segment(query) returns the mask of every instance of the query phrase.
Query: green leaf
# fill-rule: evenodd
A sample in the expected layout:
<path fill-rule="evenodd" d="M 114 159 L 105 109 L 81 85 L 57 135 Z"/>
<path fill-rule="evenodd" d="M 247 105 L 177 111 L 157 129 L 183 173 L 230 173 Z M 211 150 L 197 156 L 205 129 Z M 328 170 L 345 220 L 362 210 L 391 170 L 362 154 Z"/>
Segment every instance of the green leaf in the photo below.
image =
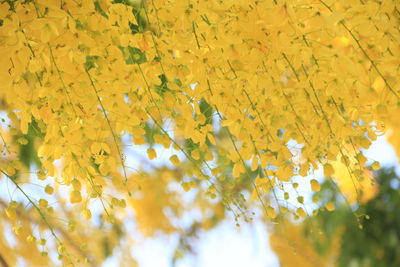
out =
<path fill-rule="evenodd" d="M 189 139 L 185 139 L 185 145 L 186 151 L 190 153 L 194 150 L 199 148 L 199 144 L 198 143 L 194 143 L 192 139 L 190 137 Z"/>
<path fill-rule="evenodd" d="M 122 52 L 124 56 L 126 64 L 140 64 L 146 62 L 147 62 L 146 54 L 139 49 L 138 48 L 129 46 L 125 47 L 120 46 L 119 48 Z"/>
<path fill-rule="evenodd" d="M 131 32 L 133 35 L 141 32 L 140 27 L 139 29 L 139 25 L 131 23 L 130 21 L 129 24 L 129 25 Z"/>
<path fill-rule="evenodd" d="M 91 69 L 96 67 L 96 62 L 99 58 L 99 56 L 86 56 L 85 68 L 87 71 Z"/>
<path fill-rule="evenodd" d="M 111 3 L 116 4 L 122 4 L 130 6 L 132 5 L 128 2 L 131 2 L 127 0 L 115 0 Z"/>
<path fill-rule="evenodd" d="M 108 19 L 108 15 L 106 13 L 101 7 L 99 1 L 100 0 L 95 0 L 94 3 L 95 9 L 99 14 Z"/>
<path fill-rule="evenodd" d="M 148 26 L 148 24 L 145 13 L 146 12 L 144 8 L 145 8 L 141 2 L 139 6 L 134 6 L 134 8 L 132 10 L 133 15 L 134 15 L 138 25 L 140 33 L 141 32 L 143 32 Z"/>
<path fill-rule="evenodd" d="M 39 158 L 37 154 L 37 151 L 34 146 L 35 140 L 35 139 L 39 138 L 39 139 L 43 137 L 42 133 L 41 133 L 36 121 L 32 119 L 32 121 L 29 125 L 28 130 L 28 134 L 20 136 L 24 138 L 28 141 L 27 143 L 23 145 L 21 144 L 19 147 L 19 157 L 24 166 L 28 168 L 33 164 L 37 166 L 39 168 L 41 167 L 41 163 Z"/>
<path fill-rule="evenodd" d="M 167 86 L 167 81 L 168 83 L 166 76 L 163 74 L 162 74 L 158 76 L 161 82 L 160 85 L 156 85 L 155 88 L 156 93 L 160 95 L 161 96 L 163 96 L 165 92 L 173 92 Z"/>
<path fill-rule="evenodd" d="M 147 143 L 151 146 L 153 146 L 155 144 L 154 135 L 157 134 L 162 134 L 162 132 L 158 129 L 160 128 L 155 127 L 155 126 L 148 123 L 145 123 L 144 127 L 145 131 L 145 138 Z"/>
<path fill-rule="evenodd" d="M 201 99 L 199 105 L 201 113 L 206 117 L 206 121 L 204 125 L 208 124 L 212 124 L 213 109 L 212 108 L 204 99 Z"/>

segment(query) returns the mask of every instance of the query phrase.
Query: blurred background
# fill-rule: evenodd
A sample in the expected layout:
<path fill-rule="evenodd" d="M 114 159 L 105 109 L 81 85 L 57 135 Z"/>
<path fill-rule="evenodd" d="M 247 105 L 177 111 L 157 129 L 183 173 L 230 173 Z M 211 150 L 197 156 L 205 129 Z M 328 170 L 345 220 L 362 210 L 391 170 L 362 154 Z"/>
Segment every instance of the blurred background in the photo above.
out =
<path fill-rule="evenodd" d="M 383 136 L 378 138 L 366 152 L 366 156 L 381 163 L 382 169 L 373 173 L 376 183 L 368 188 L 359 204 L 349 203 L 355 200 L 356 194 L 351 186 L 341 185 L 342 189 L 325 180 L 322 173 L 316 174 L 321 182 L 321 190 L 309 197 L 315 196 L 325 199 L 322 201 L 335 203 L 335 210 L 329 211 L 322 209 L 317 215 L 301 220 L 294 220 L 289 217 L 283 218 L 276 224 L 257 221 L 236 226 L 232 217 L 226 219 L 215 228 L 210 231 L 199 234 L 197 238 L 190 240 L 187 245 L 191 247 L 191 253 L 181 255 L 175 260 L 173 247 L 166 244 L 177 244 L 177 237 L 168 238 L 160 237 L 144 241 L 136 251 L 135 255 L 140 266 L 255 266 L 260 267 L 289 266 L 349 266 L 353 267 L 370 266 L 400 266 L 400 200 L 399 189 L 400 185 L 398 159 L 392 147 Z M 347 192 L 347 201 L 343 197 L 343 190 Z M 104 266 L 112 266 L 112 258 Z M 170 250 L 165 249 L 170 246 Z"/>

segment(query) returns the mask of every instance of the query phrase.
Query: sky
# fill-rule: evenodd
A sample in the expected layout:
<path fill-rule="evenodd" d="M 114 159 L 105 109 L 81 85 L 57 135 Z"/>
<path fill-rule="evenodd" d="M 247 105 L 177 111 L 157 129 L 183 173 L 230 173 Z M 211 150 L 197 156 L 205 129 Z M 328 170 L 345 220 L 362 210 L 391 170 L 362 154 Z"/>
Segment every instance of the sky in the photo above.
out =
<path fill-rule="evenodd" d="M 198 243 L 197 250 L 197 255 L 194 257 L 188 257 L 177 264 L 176 267 L 219 267 L 228 266 L 233 267 L 237 266 L 268 267 L 272 267 L 279 266 L 277 258 L 269 247 L 265 226 L 259 222 L 251 224 L 242 224 L 239 229 L 231 222 L 228 221 L 223 223 L 218 227 L 206 233 L 203 233 Z M 138 248 L 133 248 L 135 257 L 138 261 L 140 267 L 171 266 L 170 259 L 172 251 L 175 247 L 176 243 L 169 239 L 162 239 L 147 241 Z M 107 264 L 103 266 L 113 266 Z"/>

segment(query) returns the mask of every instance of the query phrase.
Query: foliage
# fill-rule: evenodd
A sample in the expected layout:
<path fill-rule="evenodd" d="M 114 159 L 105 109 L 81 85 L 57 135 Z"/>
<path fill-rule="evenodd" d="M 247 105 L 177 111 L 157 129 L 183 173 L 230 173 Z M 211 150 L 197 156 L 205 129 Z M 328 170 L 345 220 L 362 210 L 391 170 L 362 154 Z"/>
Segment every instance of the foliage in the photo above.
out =
<path fill-rule="evenodd" d="M 201 219 L 191 219 L 188 229 L 213 227 L 230 211 L 238 222 L 253 220 L 249 206 L 257 201 L 267 217 L 276 219 L 280 210 L 301 218 L 309 214 L 295 184 L 290 192 L 287 188 L 294 176 L 306 176 L 315 192 L 321 187 L 312 176 L 317 169 L 323 169 L 326 176 L 335 178 L 335 162 L 341 162 L 356 193 L 353 201 L 362 201 L 363 181 L 370 181 L 363 152 L 386 128 L 393 127 L 391 140 L 397 145 L 400 85 L 399 78 L 400 55 L 399 38 L 400 13 L 398 1 L 350 0 L 287 0 L 225 1 L 123 0 L 36 0 L 14 1 L 0 1 L 0 66 L 1 153 L 0 168 L 3 184 L 11 184 L 18 193 L 3 200 L 7 209 L 3 224 L 14 228 L 15 239 L 23 245 L 27 239 L 32 241 L 31 257 L 23 257 L 33 265 L 57 265 L 57 256 L 63 263 L 96 265 L 108 257 L 114 248 L 124 249 L 132 241 L 123 226 L 125 221 L 134 218 L 143 235 L 181 233 L 176 224 L 188 212 L 200 209 Z M 104 241 L 92 244 L 90 248 L 76 246 L 78 239 L 91 235 Z M 13 265 L 22 253 L 8 255 L 6 261 Z M 4 251 L 11 251 L 13 245 L 3 239 Z M 299 200 L 289 208 L 288 197 Z M 325 205 L 330 211 L 335 207 L 329 202 Z M 134 260 L 121 259 L 127 266 Z M 380 163 L 374 162 L 371 168 L 378 169 Z M 191 191 L 188 200 L 183 191 Z M 72 227 L 88 224 L 84 229 Z"/>
<path fill-rule="evenodd" d="M 301 266 L 322 266 L 315 260 L 324 261 L 326 266 L 328 261 L 331 265 L 340 266 L 358 266 L 362 267 L 375 266 L 398 266 L 400 262 L 399 242 L 400 230 L 398 225 L 400 221 L 399 212 L 400 207 L 399 186 L 399 177 L 393 169 L 383 169 L 376 173 L 376 181 L 379 185 L 379 192 L 372 198 L 358 207 L 358 212 L 361 216 L 355 217 L 353 211 L 344 203 L 337 202 L 337 208 L 334 212 L 321 211 L 317 216 L 311 217 L 298 224 L 287 222 L 283 225 L 278 225 L 271 237 L 272 246 L 278 254 L 283 266 L 294 266 L 284 263 L 289 260 L 298 262 L 303 259 L 308 260 Z M 340 192 L 335 188 L 326 186 L 325 190 L 333 192 L 341 200 Z M 297 245 L 296 250 L 280 245 L 285 239 L 287 244 Z M 297 256 L 293 252 L 301 249 L 302 253 Z M 310 256 L 304 257 L 307 250 Z"/>

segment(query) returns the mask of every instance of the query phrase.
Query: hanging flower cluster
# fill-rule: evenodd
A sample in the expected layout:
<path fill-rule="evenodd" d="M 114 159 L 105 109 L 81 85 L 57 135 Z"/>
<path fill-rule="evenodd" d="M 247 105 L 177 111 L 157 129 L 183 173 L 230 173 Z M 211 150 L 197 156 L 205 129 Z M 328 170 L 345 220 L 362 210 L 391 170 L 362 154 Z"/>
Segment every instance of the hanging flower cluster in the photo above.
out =
<path fill-rule="evenodd" d="M 30 0 L 26 1 L 1 1 L 0 9 L 0 109 L 7 114 L 11 127 L 2 122 L 0 172 L 18 184 L 14 177 L 22 167 L 22 160 L 11 142 L 37 147 L 37 180 L 49 179 L 67 188 L 70 203 L 88 203 L 82 206 L 84 217 L 90 218 L 90 200 L 105 199 L 115 206 L 126 206 L 125 201 L 141 188 L 143 181 L 127 160 L 127 146 L 147 151 L 148 159 L 153 160 L 166 153 L 172 167 L 183 171 L 181 184 L 185 190 L 207 185 L 207 195 L 213 198 L 219 197 L 227 205 L 241 206 L 241 201 L 232 197 L 238 182 L 247 179 L 254 197 L 263 202 L 266 195 L 272 199 L 262 207 L 274 219 L 276 206 L 281 204 L 279 189 L 294 176 L 307 176 L 323 166 L 326 177 L 334 177 L 336 161 L 344 165 L 358 198 L 361 181 L 369 178 L 364 169 L 367 159 L 362 152 L 388 127 L 398 125 L 400 90 L 400 2 L 393 0 L 303 0 L 299 1 L 285 0 L 196 0 Z M 302 198 L 297 196 L 299 205 L 293 211 L 299 216 L 306 216 Z M 147 191 L 157 187 L 161 180 L 153 179 L 144 182 Z M 310 181 L 311 190 L 317 191 L 320 187 L 316 179 Z M 52 195 L 53 188 L 49 185 L 45 192 Z M 38 138 L 29 141 L 32 131 Z M 104 193 L 112 185 L 115 192 Z M 134 205 L 138 206 L 139 200 L 128 200 Z M 222 188 L 218 185 L 227 182 L 230 186 Z M 37 208 L 48 206 L 42 201 Z M 377 161 L 371 167 L 379 168 Z M 285 191 L 284 200 L 290 198 Z"/>

